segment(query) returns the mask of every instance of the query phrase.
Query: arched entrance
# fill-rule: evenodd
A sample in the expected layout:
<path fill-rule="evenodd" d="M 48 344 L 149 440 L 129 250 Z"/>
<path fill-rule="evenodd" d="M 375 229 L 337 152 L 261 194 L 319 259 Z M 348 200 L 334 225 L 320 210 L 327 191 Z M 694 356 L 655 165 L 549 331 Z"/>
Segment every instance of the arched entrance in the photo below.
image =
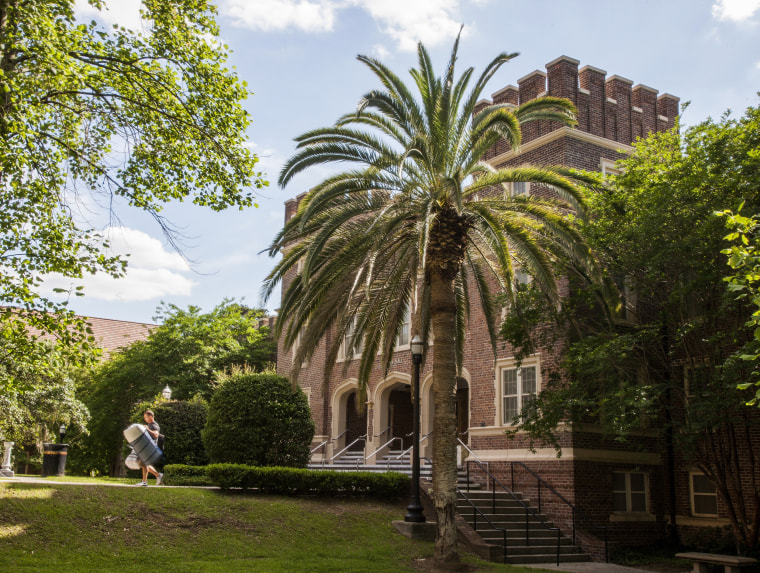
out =
<path fill-rule="evenodd" d="M 412 445 L 411 434 L 413 427 L 411 396 L 411 377 L 407 374 L 392 372 L 378 384 L 374 391 L 374 413 L 373 424 L 376 434 L 373 438 L 372 452 L 380 449 L 377 456 L 381 457 L 388 450 L 381 447 L 386 444 L 393 438 L 398 438 L 389 445 L 388 449 L 397 450 L 403 446 L 404 450 Z"/>
<path fill-rule="evenodd" d="M 345 408 L 346 431 L 345 444 L 350 446 L 350 451 L 364 450 L 365 446 L 365 441 L 360 440 L 356 441 L 359 437 L 364 436 L 367 432 L 367 409 L 363 408 L 361 414 L 357 410 L 357 403 L 358 391 L 352 391 L 347 398 Z"/>
<path fill-rule="evenodd" d="M 407 385 L 399 385 L 390 391 L 388 401 L 390 434 L 391 436 L 400 438 L 403 443 L 402 449 L 406 449 L 412 446 L 413 416 L 413 410 L 411 398 L 411 388 Z M 394 449 L 398 447 L 398 442 L 393 444 Z"/>

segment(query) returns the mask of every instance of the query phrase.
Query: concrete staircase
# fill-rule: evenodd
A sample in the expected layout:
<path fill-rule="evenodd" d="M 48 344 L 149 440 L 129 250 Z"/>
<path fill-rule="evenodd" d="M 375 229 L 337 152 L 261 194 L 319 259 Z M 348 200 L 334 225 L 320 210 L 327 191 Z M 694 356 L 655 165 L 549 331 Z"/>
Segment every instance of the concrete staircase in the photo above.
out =
<path fill-rule="evenodd" d="M 363 451 L 349 451 L 345 453 L 331 464 L 312 463 L 308 465 L 308 469 L 323 469 L 337 471 L 360 471 L 383 472 L 391 471 L 405 474 L 411 477 L 412 469 L 410 454 L 401 455 L 402 451 L 389 451 L 385 456 L 379 457 L 376 461 L 373 457 L 370 464 L 365 463 Z M 431 479 L 432 471 L 432 466 L 426 459 L 420 459 L 420 479 Z"/>
<path fill-rule="evenodd" d="M 457 510 L 486 543 L 504 548 L 504 529 L 507 537 L 506 563 L 515 564 L 544 563 L 556 563 L 558 536 L 553 524 L 544 516 L 529 512 L 526 526 L 526 511 L 523 505 L 506 492 L 496 492 L 496 511 L 493 507 L 493 493 L 489 491 L 460 491 Z M 573 545 L 570 539 L 560 533 L 559 540 L 560 553 L 559 561 L 563 563 L 591 561 L 590 557 L 578 547 Z M 499 551 L 498 560 L 503 561 L 504 551 Z M 521 500 L 525 504 L 530 506 L 527 500 Z M 473 503 L 481 513 L 473 509 Z M 467 496 L 468 501 L 462 496 Z"/>

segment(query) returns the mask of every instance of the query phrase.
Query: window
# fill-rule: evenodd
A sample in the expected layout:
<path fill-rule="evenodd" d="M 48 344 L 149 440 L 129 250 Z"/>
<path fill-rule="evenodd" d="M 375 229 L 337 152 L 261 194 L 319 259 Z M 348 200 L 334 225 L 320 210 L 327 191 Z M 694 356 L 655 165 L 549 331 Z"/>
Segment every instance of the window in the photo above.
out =
<path fill-rule="evenodd" d="M 355 334 L 355 317 L 351 319 L 345 332 L 342 348 L 340 353 L 343 359 L 351 358 L 348 355 L 349 350 L 353 342 Z M 353 356 L 361 355 L 362 349 L 361 340 L 354 349 Z"/>
<path fill-rule="evenodd" d="M 521 269 L 517 269 L 514 273 L 514 279 L 517 290 L 525 290 L 531 282 L 531 278 L 528 273 Z"/>
<path fill-rule="evenodd" d="M 292 346 L 293 357 L 295 357 L 297 351 L 301 344 L 306 331 L 307 326 L 305 324 L 299 331 L 297 335 L 296 339 Z M 304 359 L 301 364 L 301 368 L 305 368 L 309 366 L 309 359 Z"/>
<path fill-rule="evenodd" d="M 627 277 L 622 277 L 618 276 L 614 280 L 617 287 L 621 295 L 621 308 L 616 317 L 617 321 L 631 324 L 636 322 L 636 315 L 637 295 L 632 285 L 632 281 Z"/>
<path fill-rule="evenodd" d="M 713 370 L 709 365 L 702 363 L 692 365 L 684 366 L 683 370 L 684 374 L 684 387 L 686 391 L 686 396 L 688 400 L 700 397 L 709 399 L 711 394 L 710 389 L 712 380 Z"/>
<path fill-rule="evenodd" d="M 613 503 L 613 511 L 621 513 L 648 513 L 647 475 L 643 472 L 612 472 L 612 479 Z"/>
<path fill-rule="evenodd" d="M 407 308 L 401 326 L 401 330 L 397 338 L 396 343 L 396 348 L 403 347 L 408 347 L 410 343 L 410 323 L 411 317 L 409 308 Z"/>
<path fill-rule="evenodd" d="M 530 182 L 511 182 L 511 190 L 514 196 L 526 196 L 530 194 Z"/>
<path fill-rule="evenodd" d="M 502 424 L 507 425 L 512 425 L 515 417 L 519 414 L 523 407 L 528 405 L 536 396 L 538 388 L 537 366 L 531 365 L 518 368 L 506 368 L 501 370 L 502 419 Z"/>
<path fill-rule="evenodd" d="M 617 162 L 612 160 L 602 158 L 600 162 L 600 170 L 604 176 L 612 175 L 615 176 L 620 175 L 624 172 L 619 166 L 618 168 Z"/>
<path fill-rule="evenodd" d="M 691 472 L 690 477 L 691 509 L 693 516 L 718 517 L 717 491 L 713 483 L 704 474 L 697 472 Z"/>

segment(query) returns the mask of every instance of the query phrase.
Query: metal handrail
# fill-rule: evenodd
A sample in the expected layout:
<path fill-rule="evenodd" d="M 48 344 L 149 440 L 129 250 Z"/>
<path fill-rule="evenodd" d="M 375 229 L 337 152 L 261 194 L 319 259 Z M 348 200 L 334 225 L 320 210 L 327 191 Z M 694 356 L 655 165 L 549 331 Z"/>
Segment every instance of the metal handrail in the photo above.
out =
<path fill-rule="evenodd" d="M 387 427 L 379 433 L 374 435 L 373 436 L 373 437 L 377 437 L 381 436 L 390 430 L 391 430 L 391 426 L 390 425 Z"/>
<path fill-rule="evenodd" d="M 343 435 L 347 433 L 348 429 L 346 429 L 337 436 L 338 437 L 328 439 L 320 444 L 312 450 L 311 449 L 310 455 L 313 455 L 319 448 L 324 446 L 328 443 L 340 439 Z M 321 463 L 322 468 L 324 468 L 326 460 L 323 456 Z M 333 460 L 329 460 L 330 462 Z"/>
<path fill-rule="evenodd" d="M 479 458 L 461 439 L 457 438 L 457 440 L 465 449 L 469 454 L 470 456 L 474 457 L 476 461 L 482 465 L 485 465 L 487 469 L 488 468 L 490 467 L 488 462 L 484 462 L 481 460 Z"/>
<path fill-rule="evenodd" d="M 318 450 L 323 447 L 331 441 L 333 441 L 329 439 L 324 441 L 314 448 L 315 449 L 310 450 L 310 455 L 312 455 Z"/>
<path fill-rule="evenodd" d="M 481 516 L 494 530 L 501 531 L 503 536 L 503 558 L 505 565 L 507 561 L 508 552 L 507 547 L 507 532 L 506 528 L 502 528 L 495 525 L 462 491 L 457 488 L 457 493 L 462 496 L 463 499 L 473 507 L 473 529 L 477 532 L 477 514 L 480 514 Z"/>
<path fill-rule="evenodd" d="M 392 437 L 391 439 L 381 446 L 379 447 L 372 453 L 368 456 L 364 458 L 364 462 L 366 463 L 369 459 L 376 455 L 381 450 L 393 442 L 397 440 L 400 440 L 403 447 L 403 441 L 401 437 Z"/>
<path fill-rule="evenodd" d="M 594 529 L 600 529 L 604 531 L 605 553 L 606 562 L 609 562 L 608 539 L 608 527 L 594 524 L 589 517 L 563 496 L 559 492 L 524 463 L 517 461 L 510 462 L 511 482 L 512 488 L 514 488 L 514 468 L 515 464 L 521 466 L 537 480 L 537 496 L 539 513 L 541 510 L 541 484 L 560 499 L 560 500 L 570 508 L 572 512 L 572 534 L 573 544 L 576 544 L 576 514 L 585 521 L 587 525 Z"/>
<path fill-rule="evenodd" d="M 404 455 L 408 453 L 413 449 L 413 445 L 408 448 L 395 457 L 394 459 L 398 459 L 403 457 Z M 420 438 L 420 445 L 434 432 L 432 431 Z M 410 436 L 414 434 L 409 433 L 411 434 L 407 434 L 407 436 Z"/>
<path fill-rule="evenodd" d="M 367 435 L 365 434 L 356 439 L 336 454 L 329 460 L 331 463 L 345 452 L 350 449 L 353 445 L 360 441 L 366 441 Z"/>
<path fill-rule="evenodd" d="M 480 461 L 468 460 L 466 465 L 467 469 L 467 491 L 469 491 L 470 483 L 470 464 L 477 464 L 486 475 L 491 478 L 492 504 L 493 513 L 496 513 L 496 485 L 498 485 L 503 491 L 511 496 L 513 500 L 525 509 L 525 522 L 526 544 L 530 545 L 529 513 L 542 527 L 550 531 L 557 531 L 558 538 L 557 547 L 557 564 L 559 567 L 560 543 L 560 531 L 558 527 L 550 527 L 535 510 L 526 504 L 517 496 L 494 476 Z"/>

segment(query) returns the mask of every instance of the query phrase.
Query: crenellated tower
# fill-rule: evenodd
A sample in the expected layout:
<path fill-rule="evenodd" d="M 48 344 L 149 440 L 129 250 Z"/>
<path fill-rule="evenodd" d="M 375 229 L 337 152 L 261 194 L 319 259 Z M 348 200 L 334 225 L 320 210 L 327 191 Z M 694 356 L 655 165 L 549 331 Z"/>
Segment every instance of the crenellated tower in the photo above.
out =
<path fill-rule="evenodd" d="M 518 86 L 510 85 L 492 94 L 492 99 L 479 101 L 476 112 L 491 104 L 518 105 L 540 97 L 551 96 L 569 99 L 578 109 L 578 124 L 573 128 L 565 127 L 556 122 L 542 121 L 526 124 L 523 129 L 523 138 L 519 161 L 505 141 L 498 142 L 487 154 L 486 159 L 498 166 L 525 163 L 560 164 L 583 169 L 600 170 L 599 157 L 613 161 L 623 156 L 619 153 L 629 151 L 632 143 L 650 133 L 664 131 L 673 127 L 678 113 L 679 98 L 667 93 L 658 96 L 658 90 L 642 84 L 634 85 L 632 81 L 616 74 L 607 78 L 606 71 L 587 65 L 580 69 L 578 60 L 564 55 L 546 64 L 546 71 L 536 70 L 517 80 Z M 544 146 L 548 146 L 549 152 L 534 152 Z"/>

